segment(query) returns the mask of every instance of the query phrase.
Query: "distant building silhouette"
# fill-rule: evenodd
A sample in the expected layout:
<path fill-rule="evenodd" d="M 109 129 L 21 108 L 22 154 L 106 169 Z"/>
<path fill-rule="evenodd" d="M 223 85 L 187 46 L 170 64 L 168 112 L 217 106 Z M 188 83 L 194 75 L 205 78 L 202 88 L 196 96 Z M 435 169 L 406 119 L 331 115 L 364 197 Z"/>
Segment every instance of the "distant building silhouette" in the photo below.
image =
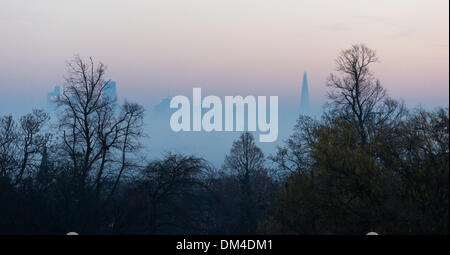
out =
<path fill-rule="evenodd" d="M 114 101 L 117 99 L 116 82 L 114 81 L 110 81 L 106 83 L 104 88 L 103 91 L 103 99 L 106 100 Z"/>
<path fill-rule="evenodd" d="M 55 86 L 53 91 L 48 93 L 47 95 L 46 102 L 46 107 L 47 111 L 51 112 L 56 110 L 58 102 L 60 98 L 60 86 Z"/>
<path fill-rule="evenodd" d="M 60 86 L 55 86 L 53 91 L 47 94 L 46 107 L 47 111 L 51 113 L 52 112 L 56 111 L 57 107 L 57 104 L 60 99 L 61 95 L 61 91 Z M 109 100 L 113 101 L 117 100 L 116 82 L 115 81 L 111 81 L 106 83 L 102 93 L 102 99 L 105 100 Z M 75 93 L 71 93 L 65 90 L 64 93 L 70 93 L 70 95 L 69 99 L 72 104 L 76 104 L 78 103 L 78 99 L 76 94 Z"/>
<path fill-rule="evenodd" d="M 153 112 L 153 116 L 156 117 L 169 117 L 171 112 L 170 107 L 170 102 L 172 98 L 169 96 L 161 100 L 161 102 L 155 106 L 154 105 Z"/>
<path fill-rule="evenodd" d="M 308 85 L 307 74 L 308 73 L 304 72 L 303 77 L 301 94 L 300 109 L 302 113 L 306 113 L 309 112 L 310 108 L 309 96 Z"/>

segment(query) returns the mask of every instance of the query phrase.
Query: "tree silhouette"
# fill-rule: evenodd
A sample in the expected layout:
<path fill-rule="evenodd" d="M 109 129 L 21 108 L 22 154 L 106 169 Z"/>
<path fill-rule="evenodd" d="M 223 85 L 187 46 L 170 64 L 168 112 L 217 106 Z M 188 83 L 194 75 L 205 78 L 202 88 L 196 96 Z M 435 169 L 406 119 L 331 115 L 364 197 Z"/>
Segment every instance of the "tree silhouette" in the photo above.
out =
<path fill-rule="evenodd" d="M 240 206 L 241 210 L 240 215 L 241 225 L 244 233 L 251 233 L 256 226 L 254 214 L 254 209 L 252 205 L 253 190 L 251 188 L 251 180 L 253 176 L 264 170 L 264 155 L 259 147 L 256 146 L 254 138 L 249 132 L 244 132 L 233 144 L 229 155 L 226 156 L 224 164 L 224 168 L 229 170 L 237 174 L 240 183 L 241 197 Z"/>

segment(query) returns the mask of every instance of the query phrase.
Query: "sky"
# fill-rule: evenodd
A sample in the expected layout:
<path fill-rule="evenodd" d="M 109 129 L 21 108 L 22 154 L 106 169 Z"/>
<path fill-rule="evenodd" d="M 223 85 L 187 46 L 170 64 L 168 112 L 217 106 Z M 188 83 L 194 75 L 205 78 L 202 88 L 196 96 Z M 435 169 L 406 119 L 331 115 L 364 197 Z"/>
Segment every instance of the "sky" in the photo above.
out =
<path fill-rule="evenodd" d="M 90 56 L 108 65 L 107 76 L 117 82 L 118 97 L 146 105 L 154 105 L 168 95 L 192 95 L 192 87 L 201 87 L 204 94 L 225 95 L 278 95 L 280 103 L 294 103 L 299 101 L 302 73 L 308 71 L 310 100 L 313 106 L 320 107 L 326 100 L 326 78 L 335 68 L 334 60 L 341 50 L 361 42 L 376 50 L 381 62 L 373 65 L 373 72 L 392 97 L 404 100 L 408 106 L 421 105 L 426 107 L 449 106 L 449 0 L 378 0 L 310 0 L 245 0 L 189 0 L 140 1 L 84 0 L 77 1 L 59 0 L 0 0 L 0 114 L 28 112 L 31 108 L 45 106 L 46 93 L 51 91 L 54 85 L 63 84 L 66 68 L 64 64 L 76 54 L 86 58 Z"/>

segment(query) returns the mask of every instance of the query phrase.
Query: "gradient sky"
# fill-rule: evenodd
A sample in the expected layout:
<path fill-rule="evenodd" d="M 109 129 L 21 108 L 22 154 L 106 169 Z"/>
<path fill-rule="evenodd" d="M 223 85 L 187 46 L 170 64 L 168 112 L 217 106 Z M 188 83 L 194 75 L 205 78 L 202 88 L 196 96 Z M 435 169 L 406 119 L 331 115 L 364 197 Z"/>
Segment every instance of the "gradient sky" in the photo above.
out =
<path fill-rule="evenodd" d="M 83 57 L 92 56 L 108 65 L 108 76 L 117 81 L 119 96 L 145 104 L 154 104 L 169 93 L 190 95 L 193 87 L 202 87 L 205 94 L 228 95 L 280 95 L 280 102 L 293 102 L 300 99 L 300 84 L 303 71 L 308 71 L 311 101 L 316 107 L 324 103 L 326 94 L 325 79 L 334 68 L 334 61 L 339 51 L 355 43 L 363 43 L 376 50 L 381 61 L 372 68 L 392 97 L 401 98 L 410 106 L 422 105 L 426 107 L 449 106 L 449 0 L 395 0 L 368 1 L 356 0 L 335 1 L 267 0 L 248 1 L 238 0 L 215 1 L 211 0 L 118 1 L 106 0 L 97 1 L 39 0 L 0 0 L 0 114 L 46 105 L 45 96 L 55 84 L 62 84 L 66 61 L 78 53 Z"/>

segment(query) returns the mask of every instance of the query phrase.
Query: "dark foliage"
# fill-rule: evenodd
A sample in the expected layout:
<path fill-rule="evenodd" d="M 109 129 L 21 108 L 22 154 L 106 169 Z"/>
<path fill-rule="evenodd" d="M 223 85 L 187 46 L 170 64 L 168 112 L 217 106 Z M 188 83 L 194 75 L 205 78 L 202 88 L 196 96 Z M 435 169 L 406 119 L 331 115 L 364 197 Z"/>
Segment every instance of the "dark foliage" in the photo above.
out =
<path fill-rule="evenodd" d="M 59 118 L 56 123 L 49 123 L 49 115 L 37 109 L 16 121 L 12 116 L 0 116 L 0 234 L 63 234 L 74 231 L 84 234 L 247 234 L 260 233 L 283 234 L 363 234 L 374 231 L 384 234 L 448 234 L 449 186 L 449 114 L 447 109 L 407 111 L 401 103 L 388 97 L 386 92 L 369 70 L 369 65 L 377 60 L 375 52 L 362 45 L 357 45 L 341 53 L 337 60 L 337 74 L 330 75 L 329 83 L 331 88 L 329 106 L 320 121 L 301 115 L 291 137 L 278 150 L 276 154 L 266 157 L 257 146 L 251 133 L 245 132 L 233 144 L 221 169 L 214 169 L 205 159 L 194 156 L 169 153 L 149 162 L 145 160 L 146 151 L 139 144 L 143 136 L 143 107 L 133 103 L 118 104 L 115 100 L 101 96 L 106 85 L 104 64 L 95 65 L 92 59 L 86 62 L 77 57 L 70 62 L 65 91 L 59 107 Z"/>

